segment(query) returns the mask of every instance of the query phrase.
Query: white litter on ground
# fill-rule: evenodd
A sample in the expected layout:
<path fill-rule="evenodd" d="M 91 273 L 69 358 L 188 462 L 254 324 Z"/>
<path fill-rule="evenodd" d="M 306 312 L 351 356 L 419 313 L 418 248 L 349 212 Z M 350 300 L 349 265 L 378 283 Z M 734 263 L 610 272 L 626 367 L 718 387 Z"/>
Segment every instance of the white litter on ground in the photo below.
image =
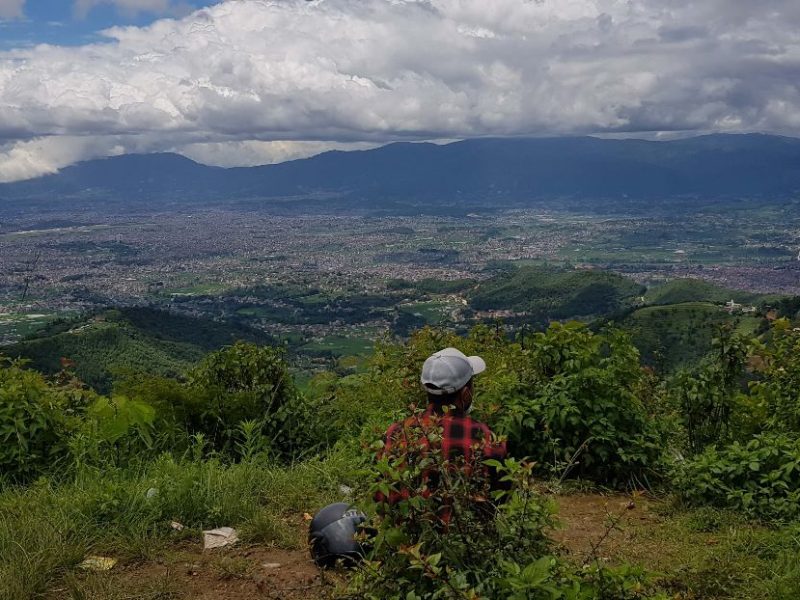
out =
<path fill-rule="evenodd" d="M 222 527 L 211 530 L 203 531 L 204 539 L 204 550 L 212 549 L 222 547 L 236 543 L 238 540 L 238 534 L 236 530 L 230 527 Z"/>

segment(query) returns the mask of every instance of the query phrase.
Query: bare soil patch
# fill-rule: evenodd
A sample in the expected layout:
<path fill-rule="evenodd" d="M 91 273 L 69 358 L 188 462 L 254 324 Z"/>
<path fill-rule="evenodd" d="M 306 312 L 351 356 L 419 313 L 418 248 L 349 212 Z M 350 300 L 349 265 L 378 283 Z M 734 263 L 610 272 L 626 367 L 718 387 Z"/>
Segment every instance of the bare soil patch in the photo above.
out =
<path fill-rule="evenodd" d="M 57 600 L 79 597 L 96 600 L 103 598 L 134 600 L 196 599 L 201 600 L 262 600 L 271 599 L 290 600 L 323 599 L 330 598 L 341 577 L 337 573 L 319 571 L 306 551 L 273 549 L 256 546 L 243 546 L 204 551 L 197 544 L 170 550 L 168 554 L 154 561 L 121 565 L 106 573 L 73 574 L 51 592 L 50 598 Z"/>

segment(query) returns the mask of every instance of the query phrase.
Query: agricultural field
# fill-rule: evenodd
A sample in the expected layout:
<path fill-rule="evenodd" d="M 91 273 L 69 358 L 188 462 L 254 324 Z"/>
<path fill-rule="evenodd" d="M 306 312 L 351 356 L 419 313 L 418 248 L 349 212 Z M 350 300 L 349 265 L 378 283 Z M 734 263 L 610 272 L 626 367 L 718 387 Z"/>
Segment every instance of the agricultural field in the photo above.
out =
<path fill-rule="evenodd" d="M 4 340 L 10 340 L 22 338 L 32 335 L 46 326 L 49 322 L 55 318 L 53 315 L 34 313 L 4 313 L 0 312 L 0 343 Z"/>
<path fill-rule="evenodd" d="M 319 340 L 310 342 L 301 346 L 301 351 L 312 353 L 328 353 L 335 357 L 348 356 L 363 356 L 368 354 L 372 351 L 374 344 L 374 340 L 363 337 L 335 336 L 329 336 Z"/>

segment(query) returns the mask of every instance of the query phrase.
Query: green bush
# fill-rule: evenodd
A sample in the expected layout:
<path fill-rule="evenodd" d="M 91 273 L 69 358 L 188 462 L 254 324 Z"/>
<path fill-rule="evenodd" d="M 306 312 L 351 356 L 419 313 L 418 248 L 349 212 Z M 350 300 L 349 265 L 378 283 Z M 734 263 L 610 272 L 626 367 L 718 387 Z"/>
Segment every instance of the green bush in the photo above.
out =
<path fill-rule="evenodd" d="M 646 478 L 648 472 L 657 468 L 663 446 L 658 424 L 646 405 L 657 394 L 638 362 L 638 353 L 625 334 L 612 330 L 597 335 L 579 323 L 559 324 L 554 322 L 547 331 L 536 334 L 524 354 L 526 362 L 518 372 L 520 380 L 516 386 L 507 386 L 508 396 L 496 399 L 501 407 L 495 418 L 498 432 L 508 436 L 510 450 L 517 456 L 527 456 L 558 471 L 569 469 L 572 474 L 615 485 L 621 485 Z"/>
<path fill-rule="evenodd" d="M 747 443 L 735 442 L 721 448 L 711 447 L 695 457 L 679 464 L 673 481 L 686 502 L 692 505 L 708 504 L 735 509 L 753 517 L 786 521 L 800 517 L 800 438 L 784 434 L 766 433 L 755 437 Z"/>
<path fill-rule="evenodd" d="M 525 343 L 511 342 L 501 327 L 476 326 L 465 339 L 443 330 L 425 328 L 415 333 L 406 344 L 382 344 L 368 362 L 366 372 L 330 384 L 318 393 L 332 395 L 330 420 L 341 434 L 373 439 L 410 406 L 424 406 L 426 397 L 418 382 L 421 365 L 431 353 L 451 345 L 468 354 L 480 354 L 487 362 L 487 371 L 476 378 L 474 415 L 488 424 L 495 432 L 507 436 L 511 453 L 518 458 L 529 457 L 535 460 L 541 470 L 561 472 L 569 464 L 569 474 L 613 485 L 625 485 L 638 479 L 641 484 L 653 472 L 660 470 L 665 428 L 660 416 L 655 415 L 662 393 L 653 376 L 639 366 L 638 353 L 625 335 L 615 329 L 596 334 L 580 323 L 552 324 L 547 331 L 527 336 Z"/>
<path fill-rule="evenodd" d="M 313 412 L 297 390 L 280 350 L 275 348 L 242 343 L 236 344 L 208 355 L 190 374 L 188 384 L 188 399 L 194 406 L 184 414 L 189 422 L 190 433 L 203 433 L 216 450 L 234 451 L 238 427 L 244 421 L 253 420 L 260 424 L 261 433 L 269 439 L 271 450 L 280 455 L 293 455 L 319 445 Z"/>
<path fill-rule="evenodd" d="M 744 370 L 749 351 L 749 342 L 741 336 L 733 334 L 729 328 L 721 328 L 712 342 L 712 351 L 696 369 L 680 371 L 673 379 L 670 386 L 681 413 L 689 451 L 693 453 L 701 452 L 706 446 L 723 442 L 730 438 L 732 425 L 738 425 L 740 429 L 750 417 L 736 414 L 740 400 L 738 396 L 744 379 Z"/>
<path fill-rule="evenodd" d="M 750 405 L 761 427 L 765 426 L 771 430 L 796 433 L 800 434 L 800 333 L 792 329 L 788 321 L 779 319 L 773 326 L 769 345 L 760 349 L 755 358 L 758 378 L 750 384 Z"/>
<path fill-rule="evenodd" d="M 67 388 L 60 389 L 47 383 L 39 373 L 24 369 L 20 363 L 8 361 L 0 357 L 0 478 L 16 481 L 26 481 L 66 453 L 67 437 L 77 424 L 74 407 L 81 395 L 71 394 Z"/>
<path fill-rule="evenodd" d="M 371 492 L 382 495 L 377 515 L 368 526 L 376 532 L 368 539 L 372 549 L 350 584 L 349 597 L 367 600 L 414 600 L 501 598 L 513 600 L 604 599 L 624 600 L 644 597 L 645 578 L 643 573 L 629 569 L 612 570 L 595 566 L 579 570 L 553 556 L 545 530 L 553 525 L 550 503 L 533 488 L 532 465 L 512 460 L 483 462 L 478 451 L 469 459 L 444 459 L 435 442 L 442 436 L 441 425 L 434 423 L 404 428 L 405 442 L 386 449 L 379 444 L 373 475 L 375 482 Z M 488 468 L 496 470 L 507 489 L 494 489 Z"/>

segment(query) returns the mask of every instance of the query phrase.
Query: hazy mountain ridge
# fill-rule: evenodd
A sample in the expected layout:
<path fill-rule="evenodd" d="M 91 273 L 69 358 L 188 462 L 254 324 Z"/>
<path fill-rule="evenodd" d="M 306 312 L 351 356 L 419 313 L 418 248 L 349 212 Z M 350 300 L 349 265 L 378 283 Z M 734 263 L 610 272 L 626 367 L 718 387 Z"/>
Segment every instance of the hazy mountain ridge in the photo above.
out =
<path fill-rule="evenodd" d="M 202 165 L 177 154 L 128 155 L 79 163 L 56 174 L 21 182 L 0 184 L 0 200 L 72 197 L 132 199 L 213 200 L 333 195 L 351 198 L 428 198 L 450 201 L 462 198 L 488 197 L 518 201 L 563 197 L 652 198 L 693 197 L 709 199 L 731 197 L 788 197 L 800 192 L 800 139 L 756 134 L 741 135 L 713 135 L 662 142 L 590 138 L 552 138 L 474 139 L 443 145 L 424 143 L 397 143 L 371 150 L 349 152 L 331 151 L 310 158 L 257 167 L 227 169 Z"/>

